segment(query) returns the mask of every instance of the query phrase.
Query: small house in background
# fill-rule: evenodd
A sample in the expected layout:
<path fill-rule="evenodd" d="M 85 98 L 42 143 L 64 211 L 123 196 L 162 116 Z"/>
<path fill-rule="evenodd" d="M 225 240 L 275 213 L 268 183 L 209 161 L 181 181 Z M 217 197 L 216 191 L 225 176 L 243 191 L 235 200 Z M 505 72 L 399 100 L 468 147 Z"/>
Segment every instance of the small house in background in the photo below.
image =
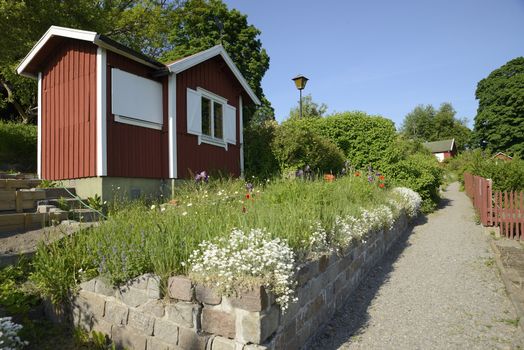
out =
<path fill-rule="evenodd" d="M 226 175 L 239 176 L 243 173 L 243 106 L 261 103 L 227 53 L 221 45 L 168 64 L 161 63 L 128 48 L 99 33 L 74 29 L 52 26 L 35 45 L 17 68 L 18 74 L 38 79 L 38 152 L 37 169 L 40 178 L 57 181 L 76 188 L 80 196 L 100 195 L 105 199 L 110 198 L 116 189 L 132 198 L 142 195 L 168 193 L 175 180 L 188 178 L 201 171 L 220 171 Z"/>
<path fill-rule="evenodd" d="M 456 145 L 454 139 L 449 140 L 444 140 L 424 143 L 423 145 L 433 153 L 439 162 L 441 162 L 448 158 L 454 157 L 457 153 Z"/>
<path fill-rule="evenodd" d="M 497 152 L 492 158 L 496 160 L 512 161 L 512 157 L 502 152 Z"/>

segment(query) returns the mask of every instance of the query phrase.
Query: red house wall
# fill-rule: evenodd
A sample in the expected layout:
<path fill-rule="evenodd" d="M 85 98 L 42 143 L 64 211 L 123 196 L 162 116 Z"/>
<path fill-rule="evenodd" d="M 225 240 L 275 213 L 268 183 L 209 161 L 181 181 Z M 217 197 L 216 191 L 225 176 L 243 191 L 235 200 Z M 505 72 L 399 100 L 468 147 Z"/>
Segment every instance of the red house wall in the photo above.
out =
<path fill-rule="evenodd" d="M 116 68 L 150 79 L 154 70 L 150 68 L 112 52 L 107 51 L 107 147 L 107 176 L 119 177 L 168 178 L 168 112 L 167 78 L 153 79 L 162 83 L 163 87 L 163 130 L 157 130 L 116 122 L 111 111 L 111 68 Z"/>
<path fill-rule="evenodd" d="M 96 59 L 97 47 L 90 43 L 65 39 L 62 44 L 54 49 L 46 61 L 46 69 L 42 72 L 41 129 L 41 140 L 42 144 L 41 163 L 42 178 L 52 180 L 69 179 L 96 176 Z"/>
<path fill-rule="evenodd" d="M 204 170 L 209 171 L 218 170 L 234 176 L 240 176 L 240 148 L 239 137 L 240 133 L 239 112 L 239 97 L 243 91 L 241 86 L 221 56 L 217 56 L 177 74 L 176 81 L 176 89 L 177 149 L 177 162 L 178 178 L 187 178 L 196 173 Z M 187 133 L 187 119 L 186 98 L 187 88 L 195 89 L 200 87 L 216 94 L 228 100 L 228 104 L 236 108 L 237 124 L 237 141 L 235 145 L 229 144 L 227 152 L 223 147 L 202 143 L 198 146 L 198 137 Z"/>

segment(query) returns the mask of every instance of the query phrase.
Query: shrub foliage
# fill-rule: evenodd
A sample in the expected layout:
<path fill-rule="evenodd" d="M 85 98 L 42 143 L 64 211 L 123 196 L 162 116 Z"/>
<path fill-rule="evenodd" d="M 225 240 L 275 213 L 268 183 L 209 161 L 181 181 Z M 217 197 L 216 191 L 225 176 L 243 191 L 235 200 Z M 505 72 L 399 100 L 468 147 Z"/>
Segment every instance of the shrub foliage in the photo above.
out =
<path fill-rule="evenodd" d="M 34 125 L 9 122 L 0 121 L 0 170 L 36 171 L 37 146 L 37 127 Z"/>

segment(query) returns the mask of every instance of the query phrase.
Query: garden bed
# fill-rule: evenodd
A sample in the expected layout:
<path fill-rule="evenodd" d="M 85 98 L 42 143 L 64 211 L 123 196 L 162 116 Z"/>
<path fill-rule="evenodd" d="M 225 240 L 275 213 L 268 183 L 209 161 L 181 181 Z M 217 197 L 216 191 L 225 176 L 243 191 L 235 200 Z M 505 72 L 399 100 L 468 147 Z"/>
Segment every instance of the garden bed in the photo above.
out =
<path fill-rule="evenodd" d="M 359 176 L 350 176 L 333 182 L 313 181 L 282 181 L 254 186 L 236 181 L 214 185 L 202 184 L 182 191 L 168 205 L 138 204 L 110 211 L 109 220 L 98 227 L 39 250 L 34 259 L 35 272 L 32 278 L 42 293 L 56 303 L 64 305 L 72 301 L 72 313 L 75 323 L 89 329 L 97 329 L 111 336 L 116 342 L 134 348 L 147 349 L 172 345 L 184 348 L 203 348 L 208 341 L 215 348 L 234 348 L 235 344 L 260 344 L 278 348 L 302 345 L 343 302 L 365 274 L 406 227 L 407 218 L 417 215 L 421 197 L 407 189 L 387 190 L 382 176 L 376 176 L 370 181 Z M 69 297 L 81 284 L 82 288 L 74 298 Z"/>

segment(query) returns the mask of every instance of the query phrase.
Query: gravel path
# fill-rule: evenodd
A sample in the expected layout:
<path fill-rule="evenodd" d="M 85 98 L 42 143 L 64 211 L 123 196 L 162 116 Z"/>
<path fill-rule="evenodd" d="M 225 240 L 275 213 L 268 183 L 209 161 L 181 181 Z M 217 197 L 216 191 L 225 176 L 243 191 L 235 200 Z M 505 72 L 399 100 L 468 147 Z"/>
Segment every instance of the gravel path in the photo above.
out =
<path fill-rule="evenodd" d="M 469 200 L 464 193 L 458 191 L 458 183 L 452 183 L 444 194 L 441 209 L 420 220 L 411 233 L 402 237 L 386 256 L 370 273 L 346 305 L 327 326 L 323 333 L 316 338 L 310 347 L 314 349 L 524 349 L 524 335 L 516 325 L 516 314 L 500 279 L 489 244 L 489 238 L 474 221 L 474 213 Z"/>

